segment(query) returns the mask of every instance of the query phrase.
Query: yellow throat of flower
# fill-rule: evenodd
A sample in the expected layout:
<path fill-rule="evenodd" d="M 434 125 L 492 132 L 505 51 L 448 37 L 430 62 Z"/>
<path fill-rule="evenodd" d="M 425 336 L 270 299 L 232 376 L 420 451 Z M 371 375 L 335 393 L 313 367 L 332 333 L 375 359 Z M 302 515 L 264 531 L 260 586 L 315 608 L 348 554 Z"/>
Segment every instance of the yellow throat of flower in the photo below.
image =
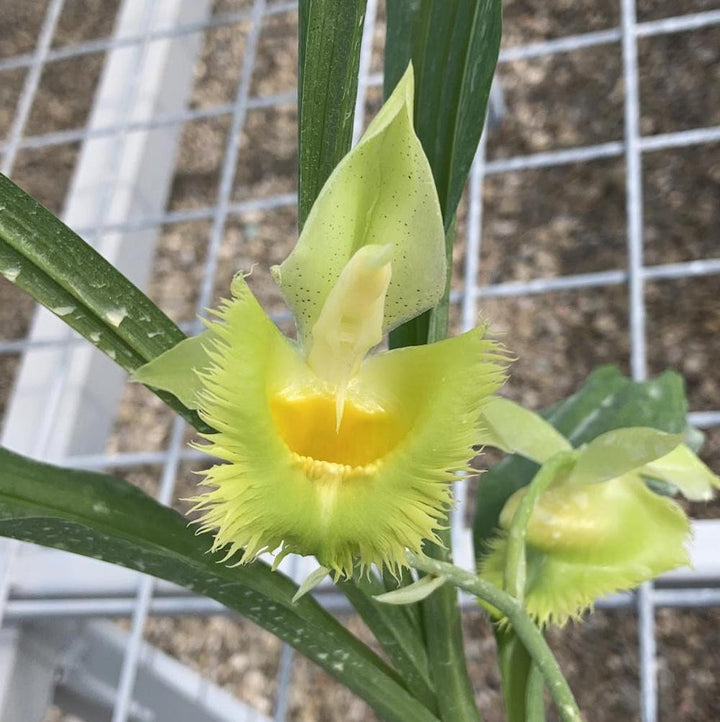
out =
<path fill-rule="evenodd" d="M 366 408 L 349 399 L 345 401 L 341 423 L 337 425 L 336 398 L 328 395 L 308 395 L 288 396 L 280 394 L 271 398 L 271 411 L 278 431 L 292 453 L 296 463 L 303 467 L 310 477 L 318 478 L 327 476 L 344 479 L 367 475 L 375 469 L 378 461 L 395 447 L 407 432 L 399 416 L 380 408 Z"/>
<path fill-rule="evenodd" d="M 351 257 L 326 299 L 317 321 L 312 329 L 312 338 L 307 360 L 310 367 L 318 377 L 335 389 L 335 431 L 338 439 L 347 435 L 341 431 L 348 386 L 368 351 L 382 341 L 385 301 L 391 278 L 392 244 L 381 245 L 371 244 L 362 247 Z M 349 427 L 355 427 L 362 414 L 355 410 Z M 323 404 L 314 404 L 319 408 Z"/>

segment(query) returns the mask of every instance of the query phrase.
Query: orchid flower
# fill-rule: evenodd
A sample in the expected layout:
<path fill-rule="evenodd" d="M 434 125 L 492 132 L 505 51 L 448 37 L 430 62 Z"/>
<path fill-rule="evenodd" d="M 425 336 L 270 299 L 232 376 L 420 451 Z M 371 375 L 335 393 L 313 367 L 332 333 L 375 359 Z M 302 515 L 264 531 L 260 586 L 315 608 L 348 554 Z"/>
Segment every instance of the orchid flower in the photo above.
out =
<path fill-rule="evenodd" d="M 518 453 L 542 465 L 531 483 L 511 495 L 500 514 L 500 534 L 490 543 L 491 550 L 480 562 L 480 575 L 502 587 L 508 580 L 509 547 L 516 513 L 523 499 L 538 482 L 544 484 L 525 529 L 524 586 L 519 591 L 527 609 L 542 625 L 551 622 L 562 624 L 591 605 L 598 596 L 630 588 L 690 562 L 687 547 L 691 532 L 686 513 L 669 495 L 679 493 L 689 500 L 708 501 L 720 480 L 683 442 L 684 434 L 671 434 L 645 427 L 621 428 L 606 432 L 577 450 L 543 418 L 505 399 L 497 397 L 484 407 L 485 443 L 511 453 Z M 552 477 L 542 482 L 546 470 L 551 470 Z M 651 489 L 663 489 L 663 495 Z"/>
<path fill-rule="evenodd" d="M 405 563 L 405 549 L 419 552 L 425 539 L 437 540 L 435 531 L 444 523 L 451 498 L 450 482 L 467 472 L 477 444 L 483 404 L 503 381 L 505 356 L 499 344 L 485 338 L 484 327 L 431 345 L 370 354 L 390 330 L 437 304 L 447 282 L 443 224 L 431 170 L 412 125 L 413 77 L 411 66 L 356 146 L 335 169 L 318 196 L 292 254 L 272 273 L 297 321 L 297 343 L 284 336 L 262 310 L 241 274 L 232 282 L 232 298 L 221 303 L 203 335 L 185 341 L 140 369 L 135 380 L 176 394 L 214 429 L 201 448 L 224 461 L 205 472 L 204 491 L 195 498 L 201 531 L 215 534 L 213 548 L 248 563 L 264 552 L 274 552 L 276 565 L 288 552 L 313 556 L 337 577 L 374 564 L 395 571 Z"/>

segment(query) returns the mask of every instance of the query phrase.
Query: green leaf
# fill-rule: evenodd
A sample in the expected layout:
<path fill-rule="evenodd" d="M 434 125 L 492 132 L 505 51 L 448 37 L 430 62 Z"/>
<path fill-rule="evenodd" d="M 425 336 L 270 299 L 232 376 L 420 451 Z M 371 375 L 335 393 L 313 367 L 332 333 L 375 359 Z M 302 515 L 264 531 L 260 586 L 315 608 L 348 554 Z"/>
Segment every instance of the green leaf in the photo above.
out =
<path fill-rule="evenodd" d="M 132 371 L 173 346 L 184 338 L 183 332 L 138 289 L 89 245 L 50 212 L 0 173 L 0 273 L 24 290 L 126 370 Z M 169 405 L 199 429 L 207 429 L 197 416 L 177 399 L 165 394 L 157 394 Z"/>
<path fill-rule="evenodd" d="M 436 707 L 434 685 L 430 679 L 427 655 L 419 629 L 406 614 L 407 608 L 378 603 L 374 597 L 386 590 L 384 585 L 373 574 L 368 578 L 364 574 L 349 581 L 340 581 L 337 586 L 346 596 L 381 645 L 394 667 L 401 675 L 411 693 L 433 711 Z"/>
<path fill-rule="evenodd" d="M 654 378 L 643 382 L 634 382 L 622 376 L 622 383 L 613 394 L 606 397 L 595 409 L 585 408 L 582 418 L 574 427 L 567 428 L 568 420 L 562 425 L 552 424 L 568 438 L 574 447 L 587 443 L 601 434 L 612 429 L 644 426 L 654 428 L 672 434 L 684 432 L 687 426 L 687 414 L 688 408 L 683 379 L 677 372 L 667 371 Z M 580 410 L 579 406 L 575 410 L 577 414 Z"/>
<path fill-rule="evenodd" d="M 359 60 L 366 4 L 366 0 L 300 0 L 300 6 L 298 111 L 299 115 L 299 225 L 301 229 L 325 181 L 351 146 L 355 103 L 357 92 Z"/>
<path fill-rule="evenodd" d="M 572 449 L 570 444 L 564 436 L 540 416 L 505 398 L 495 396 L 490 399 L 483 409 L 484 428 L 481 435 L 481 443 L 498 448 L 507 453 L 517 453 L 538 463 L 542 463 L 558 452 Z"/>
<path fill-rule="evenodd" d="M 429 166 L 412 126 L 413 70 L 409 68 L 392 95 L 373 120 L 357 146 L 342 160 L 325 184 L 315 202 L 293 252 L 273 273 L 296 319 L 300 337 L 307 340 L 331 291 L 353 255 L 361 248 L 373 245 L 390 246 L 392 277 L 384 305 L 383 332 L 435 305 L 443 294 L 446 276 L 443 226 Z"/>
<path fill-rule="evenodd" d="M 409 719 L 436 722 L 436 717 L 407 692 L 389 667 L 307 595 L 293 605 L 292 599 L 298 588 L 292 581 L 260 562 L 233 568 L 218 562 L 218 556 L 208 553 L 208 540 L 195 535 L 181 515 L 159 504 L 127 482 L 103 474 L 66 470 L 29 460 L 0 448 L 0 534 L 96 558 L 124 566 L 176 583 L 196 593 L 208 596 L 235 610 L 290 644 L 368 702 L 381 718 L 393 722 L 404 722 Z"/>
<path fill-rule="evenodd" d="M 588 442 L 610 429 L 637 426 L 647 426 L 671 433 L 678 433 L 686 428 L 687 405 L 682 377 L 673 372 L 666 372 L 653 379 L 643 382 L 634 382 L 624 376 L 615 367 L 603 366 L 593 371 L 589 378 L 575 394 L 543 411 L 541 415 L 576 447 Z M 537 471 L 538 465 L 518 455 L 513 455 L 505 459 L 482 476 L 478 487 L 473 530 L 476 556 L 479 560 L 488 550 L 487 544 L 496 534 L 500 513 L 508 498 L 516 491 L 529 483 Z"/>
<path fill-rule="evenodd" d="M 684 433 L 670 434 L 647 427 L 634 427 L 610 430 L 598 436 L 581 449 L 577 463 L 571 473 L 568 482 L 576 484 L 588 484 L 606 481 L 619 477 L 667 455 L 683 441 Z"/>
<path fill-rule="evenodd" d="M 431 676 L 438 691 L 438 705 L 441 719 L 445 722 L 480 722 L 481 718 L 476 706 L 473 685 L 468 672 L 462 632 L 462 619 L 457 597 L 457 590 L 449 585 L 445 585 L 420 603 L 424 622 L 424 631 Z M 442 530 L 437 533 L 445 547 L 427 543 L 425 550 L 427 557 L 450 563 L 452 556 L 450 551 L 451 545 L 449 530 Z"/>
<path fill-rule="evenodd" d="M 208 353 L 208 345 L 214 335 L 210 329 L 196 336 L 184 339 L 170 349 L 134 371 L 131 375 L 132 380 L 156 389 L 160 389 L 171 393 L 178 398 L 190 409 L 198 409 L 197 394 L 202 386 L 197 372 L 208 368 L 212 362 Z"/>
<path fill-rule="evenodd" d="M 386 98 L 399 80 L 410 60 L 414 64 L 416 81 L 415 127 L 432 168 L 447 230 L 454 216 L 480 139 L 501 38 L 502 9 L 500 0 L 444 0 L 438 3 L 431 0 L 388 0 L 384 87 Z"/>
<path fill-rule="evenodd" d="M 490 89 L 499 51 L 502 20 L 501 0 L 442 0 L 388 0 L 384 87 L 386 98 L 411 60 L 415 68 L 416 86 L 414 125 L 431 166 L 440 202 L 446 235 L 446 254 L 449 270 L 451 266 L 454 235 L 451 231 L 457 208 L 481 135 Z M 445 334 L 449 277 L 445 295 L 437 311 L 426 313 L 395 330 L 390 337 L 390 348 L 426 342 L 432 330 Z"/>

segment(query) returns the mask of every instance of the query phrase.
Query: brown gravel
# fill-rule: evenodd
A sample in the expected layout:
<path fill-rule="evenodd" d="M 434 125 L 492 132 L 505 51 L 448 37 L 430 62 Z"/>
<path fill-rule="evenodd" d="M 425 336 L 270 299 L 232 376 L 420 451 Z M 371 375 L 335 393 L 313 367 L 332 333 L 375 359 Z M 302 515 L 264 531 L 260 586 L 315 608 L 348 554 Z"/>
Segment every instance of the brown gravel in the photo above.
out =
<path fill-rule="evenodd" d="M 485 183 L 480 284 L 498 283 L 622 268 L 626 264 L 624 160 L 620 157 L 582 164 L 492 176 Z M 616 287 L 484 301 L 479 310 L 518 357 L 507 393 L 536 409 L 575 390 L 595 365 L 612 361 L 627 372 L 629 349 L 626 287 Z M 623 80 L 620 47 L 614 44 L 502 65 L 499 72 L 509 114 L 489 136 L 489 158 L 494 159 L 622 139 Z M 645 261 L 653 265 L 720 256 L 720 144 L 647 154 L 643 160 L 644 187 Z M 717 302 L 717 277 L 647 284 L 649 372 L 676 367 L 686 377 L 692 409 L 720 409 L 720 378 L 715 361 L 720 354 L 720 308 Z M 640 40 L 642 133 L 663 133 L 720 123 L 720 28 Z M 149 621 L 146 638 L 266 713 L 271 712 L 279 652 L 278 640 L 240 619 L 219 617 L 210 619 L 160 618 Z M 589 722 L 638 720 L 636 618 L 628 612 L 598 612 L 583 623 L 549 634 Z M 720 719 L 719 611 L 661 611 L 657 615 L 661 719 L 700 722 Z M 233 217 L 226 228 L 215 285 L 215 299 L 225 294 L 234 271 L 256 266 L 250 284 L 267 309 L 278 312 L 284 307 L 268 273 L 268 265 L 281 260 L 295 241 L 295 209 L 279 209 Z M 293 104 L 248 112 L 233 194 L 235 202 L 291 191 L 295 188 L 296 114 Z M 149 294 L 177 322 L 193 321 L 210 226 L 208 222 L 169 225 L 161 231 Z M 619 2 L 583 0 L 509 0 L 505 4 L 505 47 L 618 26 Z M 76 128 L 85 123 L 103 60 L 99 54 L 47 66 L 29 122 L 29 134 Z M 169 206 L 172 210 L 210 206 L 216 198 L 229 119 L 222 117 L 185 126 Z M 196 75 L 191 105 L 204 108 L 233 102 L 248 29 L 242 24 L 208 31 Z M 303 659 L 294 666 L 290 720 L 298 721 L 375 720 L 364 704 Z M 172 416 L 146 389 L 127 384 L 108 451 L 152 451 L 165 447 Z M 251 93 L 258 96 L 291 92 L 295 82 L 297 12 L 278 14 L 264 23 Z M 79 147 L 70 145 L 20 153 L 13 177 L 54 211 L 60 210 Z M 501 720 L 499 681 L 486 621 L 473 611 L 465 621 L 471 671 L 486 722 Z M 118 0 L 67 0 L 54 45 L 62 46 L 109 34 Z M 0 0 L 0 57 L 33 51 L 46 1 Z M 0 338 L 19 339 L 27 332 L 33 303 L 0 278 Z M 639 0 L 639 21 L 720 7 L 714 0 Z M 0 78 L 0 135 L 7 133 L 25 74 L 12 70 Z M 0 419 L 18 360 L 12 356 L 0 356 Z M 150 492 L 157 488 L 159 468 L 128 469 L 128 478 Z M 720 429 L 709 433 L 704 458 L 720 469 Z M 194 466 L 185 465 L 178 481 L 178 498 L 192 494 Z M 464 220 L 461 216 L 454 284 L 461 288 Z M 248 1 L 215 2 L 215 12 L 235 11 L 249 5 Z M 382 28 L 377 28 L 373 70 L 382 68 Z M 693 514 L 717 516 L 718 506 L 692 506 Z M 55 708 L 44 722 L 75 722 Z M 379 89 L 369 92 L 369 114 L 380 105 Z M 349 624 L 363 636 L 362 625 L 350 618 Z"/>

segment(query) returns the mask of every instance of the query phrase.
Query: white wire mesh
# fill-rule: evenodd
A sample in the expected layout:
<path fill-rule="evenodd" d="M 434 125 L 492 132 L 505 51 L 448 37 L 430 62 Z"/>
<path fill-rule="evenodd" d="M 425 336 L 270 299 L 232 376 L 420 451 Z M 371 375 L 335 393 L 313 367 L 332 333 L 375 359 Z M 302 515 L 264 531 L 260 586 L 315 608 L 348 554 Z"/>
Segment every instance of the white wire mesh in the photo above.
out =
<path fill-rule="evenodd" d="M 647 136 L 641 135 L 637 39 L 720 26 L 720 9 L 637 23 L 635 0 L 620 0 L 620 26 L 502 49 L 500 63 L 523 61 L 605 45 L 620 45 L 624 86 L 624 134 L 622 140 L 488 160 L 485 146 L 493 141 L 484 135 L 471 173 L 469 185 L 465 268 L 461 287 L 453 293 L 452 300 L 461 307 L 461 327 L 467 329 L 476 323 L 479 299 L 522 297 L 561 291 L 627 285 L 629 293 L 630 366 L 634 379 L 646 378 L 645 282 L 720 274 L 720 257 L 645 266 L 643 262 L 643 156 L 655 152 L 720 142 L 720 125 Z M 252 81 L 262 29 L 270 17 L 294 11 L 298 3 L 256 0 L 237 11 L 214 13 L 203 22 L 170 26 L 127 37 L 111 37 L 52 48 L 53 33 L 63 9 L 63 0 L 50 0 L 34 52 L 0 58 L 0 73 L 25 69 L 27 73 L 7 137 L 0 145 L 3 171 L 11 175 L 18 152 L 58 147 L 99 137 L 118 137 L 134 132 L 214 120 L 229 122 L 215 202 L 116 223 L 106 221 L 102 212 L 95 226 L 75 229 L 82 234 L 118 233 L 204 222 L 210 224 L 208 250 L 201 275 L 196 310 L 200 312 L 212 303 L 223 239 L 230 219 L 243 219 L 255 213 L 294 207 L 295 193 L 286 192 L 238 198 L 236 177 L 241 140 L 248 112 L 293 105 L 294 91 L 252 95 Z M 479 285 L 478 280 L 482 233 L 482 191 L 485 178 L 508 173 L 609 159 L 624 158 L 627 224 L 627 265 L 612 270 Z M 120 47 L 142 48 L 155 41 L 240 25 L 247 27 L 243 60 L 238 70 L 235 100 L 137 120 L 127 117 L 124 122 L 88 130 L 81 128 L 32 134 L 24 133 L 45 66 L 51 63 L 109 52 Z M 145 621 L 149 614 L 218 613 L 218 604 L 198 598 L 169 599 L 155 597 L 152 579 L 142 577 L 134 599 L 19 600 L 0 598 L 0 607 L 12 620 L 47 616 L 128 615 L 133 619 L 112 722 L 127 720 Z M 658 589 L 646 584 L 636 596 L 624 595 L 614 598 L 612 605 L 636 604 L 639 617 L 641 704 L 643 722 L 657 720 L 654 613 L 656 607 L 717 605 L 720 601 L 718 590 Z M 68 466 L 124 470 L 150 465 L 162 467 L 158 500 L 170 504 L 181 463 L 198 461 L 202 456 L 183 447 L 185 424 L 175 421 L 165 450 L 73 456 L 63 460 Z M 363 127 L 366 94 L 381 85 L 381 75 L 371 72 L 377 1 L 369 0 L 361 62 L 360 95 L 356 116 L 355 139 Z M 0 340 L 0 355 L 16 354 L 45 347 L 72 347 L 82 341 L 70 334 L 66 339 Z M 282 651 L 274 719 L 283 720 L 287 714 L 292 662 L 291 650 Z M 720 410 L 692 412 L 689 419 L 700 427 L 720 427 Z M 461 546 L 467 502 L 460 489 L 460 503 L 453 513 L 457 545 Z M 8 590 L 11 576 L 4 573 L 1 589 Z M 49 413 L 47 429 L 51 429 L 54 413 Z M 288 316 L 281 313 L 276 316 L 282 323 Z"/>

